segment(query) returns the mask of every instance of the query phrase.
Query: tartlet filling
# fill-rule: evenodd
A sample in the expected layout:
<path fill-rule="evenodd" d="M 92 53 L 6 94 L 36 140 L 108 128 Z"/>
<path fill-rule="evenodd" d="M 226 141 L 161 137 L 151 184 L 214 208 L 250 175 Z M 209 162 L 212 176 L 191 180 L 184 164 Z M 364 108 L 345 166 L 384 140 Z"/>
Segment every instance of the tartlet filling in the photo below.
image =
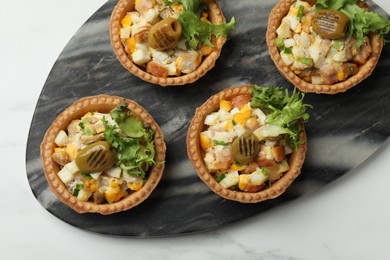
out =
<path fill-rule="evenodd" d="M 225 188 L 248 192 L 258 192 L 270 186 L 279 179 L 289 170 L 289 158 L 298 145 L 298 134 L 300 130 L 296 122 L 301 118 L 308 119 L 308 114 L 304 111 L 307 105 L 303 105 L 302 101 L 295 92 L 290 99 L 280 88 L 263 88 L 255 85 L 252 92 L 256 95 L 255 99 L 250 95 L 238 95 L 228 100 L 224 99 L 220 101 L 219 110 L 206 116 L 204 121 L 205 129 L 200 134 L 200 144 L 204 152 L 204 162 L 209 172 L 214 174 L 217 181 Z M 273 100 L 267 106 L 265 100 Z M 275 111 L 270 111 L 272 106 Z"/>
<path fill-rule="evenodd" d="M 372 29 L 366 29 L 366 34 L 357 39 L 352 28 L 354 25 L 347 15 L 340 11 L 331 9 L 318 9 L 318 1 L 303 1 L 297 0 L 290 8 L 288 13 L 282 20 L 280 25 L 276 31 L 277 37 L 275 42 L 280 52 L 281 57 L 285 65 L 289 67 L 293 72 L 306 82 L 314 84 L 332 84 L 344 81 L 358 72 L 360 66 L 366 63 L 372 52 L 372 48 L 367 34 Z M 386 19 L 378 18 L 383 24 L 383 31 L 388 30 L 389 23 Z M 359 8 L 358 11 L 365 14 L 370 12 L 354 5 L 353 10 Z M 307 2 L 313 2 L 312 5 Z"/>
<path fill-rule="evenodd" d="M 60 165 L 59 177 L 71 194 L 81 201 L 90 201 L 96 204 L 117 202 L 128 195 L 141 189 L 146 182 L 148 170 L 155 164 L 154 159 L 155 151 L 153 141 L 154 131 L 142 122 L 127 109 L 125 101 L 109 113 L 89 112 L 79 119 L 71 121 L 66 130 L 61 130 L 55 138 L 56 147 L 52 156 L 53 160 Z"/>
<path fill-rule="evenodd" d="M 156 77 L 161 77 L 165 78 L 171 76 L 175 77 L 185 74 L 189 74 L 197 69 L 205 56 L 209 55 L 215 48 L 211 41 L 198 41 L 199 36 L 206 31 L 209 35 L 209 38 L 221 35 L 226 35 L 227 31 L 233 28 L 235 23 L 234 20 L 228 25 L 214 25 L 209 22 L 209 13 L 203 7 L 202 1 L 185 1 L 183 2 L 194 2 L 191 7 L 197 10 L 187 10 L 182 1 L 156 0 L 135 0 L 135 10 L 127 13 L 121 21 L 119 32 L 120 37 L 126 51 L 134 63 Z M 218 29 L 215 34 L 209 29 L 214 27 Z M 190 36 L 197 41 L 190 43 L 188 39 Z M 192 24 L 189 30 L 187 24 Z"/>

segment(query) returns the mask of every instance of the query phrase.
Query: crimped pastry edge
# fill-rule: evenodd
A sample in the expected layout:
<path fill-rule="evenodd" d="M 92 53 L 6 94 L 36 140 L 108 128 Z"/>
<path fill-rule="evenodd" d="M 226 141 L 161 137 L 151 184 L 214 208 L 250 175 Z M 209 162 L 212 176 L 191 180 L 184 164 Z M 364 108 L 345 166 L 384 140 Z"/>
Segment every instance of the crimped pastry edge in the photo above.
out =
<path fill-rule="evenodd" d="M 220 55 L 223 46 L 226 41 L 225 37 L 221 36 L 212 41 L 216 48 L 208 55 L 203 58 L 202 62 L 196 70 L 188 74 L 177 77 L 169 77 L 165 78 L 161 77 L 157 77 L 147 72 L 132 62 L 131 57 L 127 54 L 119 36 L 120 21 L 125 16 L 126 12 L 134 10 L 135 0 L 120 0 L 114 8 L 111 15 L 109 27 L 110 33 L 110 41 L 117 58 L 126 69 L 135 76 L 145 81 L 165 87 L 166 86 L 175 86 L 193 83 L 203 76 L 214 67 L 216 62 Z M 209 7 L 209 17 L 211 22 L 218 24 L 225 22 L 225 18 L 219 5 L 216 0 L 208 0 L 207 3 Z"/>
<path fill-rule="evenodd" d="M 163 173 L 165 164 L 164 164 L 166 149 L 163 132 L 153 118 L 144 108 L 134 101 L 117 96 L 103 95 L 99 95 L 81 98 L 66 109 L 56 118 L 46 132 L 40 147 L 40 154 L 43 165 L 44 173 L 50 188 L 59 200 L 67 205 L 78 213 L 98 213 L 106 215 L 124 211 L 136 206 L 148 198 L 159 182 Z M 140 120 L 149 124 L 151 128 L 155 130 L 155 137 L 154 137 L 156 153 L 155 159 L 156 163 L 151 169 L 148 175 L 148 178 L 144 186 L 138 191 L 131 194 L 117 202 L 110 204 L 95 204 L 91 202 L 84 202 L 80 201 L 68 191 L 65 185 L 57 175 L 60 169 L 59 165 L 52 160 L 52 154 L 56 146 L 54 140 L 60 130 L 64 130 L 72 120 L 81 118 L 85 113 L 97 111 L 104 113 L 108 113 L 124 100 L 128 103 L 128 107 Z"/>
<path fill-rule="evenodd" d="M 240 191 L 236 191 L 222 187 L 216 180 L 214 176 L 207 170 L 203 157 L 203 153 L 200 144 L 199 134 L 203 131 L 204 125 L 204 120 L 207 115 L 218 110 L 220 100 L 225 99 L 229 99 L 235 96 L 243 94 L 252 94 L 251 85 L 244 85 L 226 89 L 210 97 L 204 104 L 197 108 L 194 116 L 189 126 L 186 140 L 188 156 L 195 170 L 200 178 L 213 192 L 226 199 L 236 201 L 243 203 L 255 203 L 278 197 L 287 189 L 300 173 L 305 157 L 307 148 L 305 131 L 303 121 L 300 121 L 302 129 L 299 135 L 299 139 L 303 141 L 298 147 L 297 151 L 294 151 L 289 160 L 290 169 L 279 180 L 274 183 L 270 187 L 255 193 Z"/>
<path fill-rule="evenodd" d="M 359 70 L 357 74 L 348 78 L 344 81 L 334 84 L 325 84 L 321 85 L 308 83 L 298 77 L 289 67 L 285 65 L 280 55 L 277 47 L 275 43 L 276 35 L 276 31 L 280 24 L 283 18 L 288 12 L 291 5 L 297 1 L 295 0 L 280 0 L 272 9 L 269 15 L 266 36 L 266 40 L 270 56 L 277 68 L 284 78 L 297 87 L 300 91 L 321 94 L 335 94 L 347 91 L 349 89 L 355 86 L 371 75 L 376 66 L 383 48 L 383 40 L 379 35 L 374 33 L 369 35 L 370 43 L 372 48 L 372 52 L 365 64 L 358 66 Z"/>

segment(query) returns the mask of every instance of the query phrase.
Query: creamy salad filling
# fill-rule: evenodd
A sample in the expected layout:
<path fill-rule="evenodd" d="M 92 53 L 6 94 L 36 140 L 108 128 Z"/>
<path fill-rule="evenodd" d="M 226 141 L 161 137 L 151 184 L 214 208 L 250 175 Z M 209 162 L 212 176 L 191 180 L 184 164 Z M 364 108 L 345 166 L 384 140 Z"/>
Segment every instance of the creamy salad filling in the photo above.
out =
<path fill-rule="evenodd" d="M 52 156 L 53 160 L 60 165 L 59 177 L 71 193 L 81 201 L 91 201 L 97 204 L 117 202 L 131 193 L 140 190 L 146 182 L 148 169 L 154 165 L 154 154 L 153 137 L 154 131 L 142 123 L 139 119 L 132 115 L 126 107 L 125 102 L 109 113 L 89 112 L 79 119 L 71 121 L 66 130 L 61 130 L 55 138 L 56 147 Z"/>
<path fill-rule="evenodd" d="M 200 144 L 204 152 L 204 162 L 209 172 L 214 173 L 217 181 L 225 188 L 249 192 L 257 192 L 270 186 L 279 179 L 289 170 L 289 157 L 296 148 L 298 143 L 297 138 L 300 130 L 297 126 L 297 119 L 302 118 L 307 119 L 309 115 L 304 111 L 307 105 L 303 105 L 296 92 L 290 99 L 280 88 L 264 88 L 257 86 L 253 86 L 254 99 L 251 95 L 238 95 L 229 100 L 220 100 L 219 110 L 206 116 L 204 123 L 206 127 L 200 134 Z M 273 117 L 283 118 L 283 120 L 273 120 Z M 284 97 L 284 99 L 272 98 L 273 96 Z M 275 99 L 267 105 L 266 100 Z M 292 113 L 285 113 L 288 109 Z M 273 107 L 274 111 L 269 110 Z"/>
<path fill-rule="evenodd" d="M 374 29 L 379 30 L 379 19 L 383 26 L 384 31 L 389 29 L 389 23 L 385 18 L 364 18 L 368 12 L 369 17 L 374 14 L 367 11 L 367 6 L 361 8 L 354 4 L 357 1 L 349 1 L 347 0 L 339 1 L 338 10 L 331 9 L 331 1 L 326 0 L 312 1 L 303 1 L 297 0 L 290 8 L 288 13 L 282 20 L 280 25 L 276 31 L 277 35 L 276 44 L 279 49 L 281 57 L 285 65 L 289 67 L 297 75 L 305 81 L 314 84 L 331 84 L 343 81 L 357 73 L 360 65 L 365 64 L 371 53 L 372 49 L 367 33 Z M 349 13 L 342 8 L 344 5 L 346 9 L 356 12 L 362 12 L 355 16 L 362 16 L 364 21 L 361 21 L 356 18 L 351 19 L 344 12 Z M 354 27 L 365 28 L 365 34 L 355 32 Z M 369 19 L 375 24 L 371 30 L 370 25 L 360 25 L 363 23 L 368 23 Z M 322 6 L 330 7 L 328 9 L 321 8 Z"/>
<path fill-rule="evenodd" d="M 221 35 L 226 35 L 227 31 L 234 27 L 234 20 L 229 26 L 221 25 L 215 26 L 210 23 L 209 18 L 209 13 L 203 8 L 202 1 L 196 0 L 197 1 L 143 0 L 135 0 L 135 10 L 127 13 L 121 21 L 121 27 L 119 30 L 120 37 L 127 53 L 131 56 L 132 61 L 152 75 L 159 77 L 179 76 L 183 74 L 189 74 L 197 69 L 205 56 L 209 55 L 215 48 L 211 41 L 206 40 L 194 43 L 193 39 L 200 40 L 198 35 L 209 34 L 208 38 Z M 210 28 L 216 28 L 215 33 Z M 186 10 L 191 8 L 190 7 L 197 10 Z M 190 23 L 192 27 L 188 29 Z"/>

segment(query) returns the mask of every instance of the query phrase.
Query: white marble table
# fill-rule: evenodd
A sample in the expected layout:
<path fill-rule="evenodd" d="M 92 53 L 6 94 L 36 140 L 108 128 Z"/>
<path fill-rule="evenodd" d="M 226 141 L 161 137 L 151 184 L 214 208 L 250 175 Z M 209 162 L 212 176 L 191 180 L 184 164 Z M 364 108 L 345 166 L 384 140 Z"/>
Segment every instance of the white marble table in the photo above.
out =
<path fill-rule="evenodd" d="M 5 1 L 0 10 L 0 29 L 2 36 L 0 42 L 1 72 L 0 77 L 3 94 L 0 111 L 3 121 L 1 130 L 0 152 L 3 169 L 1 187 L 3 198 L 0 222 L 0 249 L 1 259 L 55 259 L 82 259 L 86 258 L 105 259 L 133 258 L 146 259 L 233 259 L 389 259 L 390 223 L 389 189 L 390 177 L 390 140 L 363 164 L 321 190 L 278 208 L 232 225 L 209 232 L 175 237 L 145 239 L 133 238 L 114 238 L 89 233 L 71 226 L 52 216 L 35 199 L 30 189 L 25 172 L 25 161 L 26 143 L 32 115 L 42 87 L 53 64 L 65 45 L 77 30 L 105 1 L 101 0 L 67 1 L 49 0 L 26 1 Z M 375 1 L 390 14 L 390 3 L 385 0 Z"/>

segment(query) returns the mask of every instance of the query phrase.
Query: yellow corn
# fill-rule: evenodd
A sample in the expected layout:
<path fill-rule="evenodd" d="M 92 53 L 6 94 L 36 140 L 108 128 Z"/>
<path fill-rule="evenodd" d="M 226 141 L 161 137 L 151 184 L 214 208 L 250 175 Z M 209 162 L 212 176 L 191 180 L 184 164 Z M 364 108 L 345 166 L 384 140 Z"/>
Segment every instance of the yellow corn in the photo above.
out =
<path fill-rule="evenodd" d="M 247 174 L 241 174 L 239 177 L 239 181 L 238 185 L 239 189 L 244 191 L 246 190 L 248 185 L 248 181 L 249 175 Z"/>
<path fill-rule="evenodd" d="M 209 22 L 209 21 L 206 17 L 202 17 L 199 19 L 203 22 Z"/>
<path fill-rule="evenodd" d="M 171 9 L 176 12 L 180 12 L 179 13 L 183 12 L 183 5 L 180 3 L 175 3 L 171 5 Z"/>
<path fill-rule="evenodd" d="M 144 181 L 140 180 L 134 183 L 128 183 L 128 188 L 133 191 L 137 191 L 141 189 L 143 186 L 143 182 Z"/>
<path fill-rule="evenodd" d="M 345 79 L 345 75 L 343 71 L 341 70 L 337 72 L 337 79 L 340 81 L 344 81 Z"/>
<path fill-rule="evenodd" d="M 123 27 L 130 27 L 132 24 L 132 20 L 129 14 L 127 14 L 121 21 L 122 28 Z"/>
<path fill-rule="evenodd" d="M 66 151 L 68 154 L 69 158 L 71 161 L 75 159 L 79 150 L 72 142 L 71 144 L 67 145 L 66 150 Z"/>
<path fill-rule="evenodd" d="M 111 181 L 107 190 L 105 193 L 105 197 L 108 203 L 112 203 L 117 201 L 121 199 L 124 195 L 124 193 L 121 188 L 120 185 L 122 182 L 123 181 L 118 181 L 112 180 L 114 181 Z"/>
<path fill-rule="evenodd" d="M 220 101 L 220 109 L 224 111 L 229 112 L 231 110 L 232 106 L 230 101 L 226 100 L 225 101 L 224 99 Z"/>
<path fill-rule="evenodd" d="M 248 165 L 244 164 L 245 165 L 239 165 L 235 163 L 233 163 L 232 168 L 231 166 L 232 170 L 238 171 L 242 171 L 246 169 Z"/>
<path fill-rule="evenodd" d="M 234 115 L 233 120 L 238 124 L 240 124 L 244 127 L 246 127 L 246 119 L 247 119 L 243 113 L 238 113 Z"/>
<path fill-rule="evenodd" d="M 136 0 L 135 2 L 135 6 L 136 5 L 140 4 L 142 0 Z"/>
<path fill-rule="evenodd" d="M 127 42 L 127 44 L 128 50 L 131 52 L 129 53 L 133 53 L 135 50 L 136 45 L 136 41 L 134 37 L 131 37 L 126 40 Z"/>
<path fill-rule="evenodd" d="M 229 131 L 233 129 L 233 121 L 231 120 L 227 122 L 225 126 L 225 130 L 228 130 Z"/>
<path fill-rule="evenodd" d="M 212 141 L 209 137 L 202 133 L 200 133 L 200 140 L 201 146 L 203 150 L 207 150 L 207 149 L 212 147 L 213 145 Z"/>

